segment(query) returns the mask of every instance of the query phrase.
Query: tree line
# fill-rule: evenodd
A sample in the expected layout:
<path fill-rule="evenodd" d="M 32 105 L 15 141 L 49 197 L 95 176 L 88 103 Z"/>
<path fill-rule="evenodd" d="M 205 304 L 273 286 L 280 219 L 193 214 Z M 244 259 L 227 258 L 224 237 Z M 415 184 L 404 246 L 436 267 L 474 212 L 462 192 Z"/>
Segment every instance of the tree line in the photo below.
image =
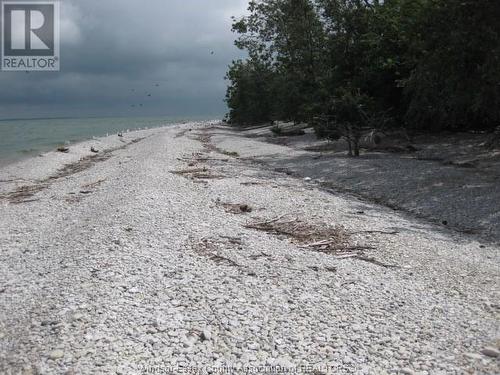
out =
<path fill-rule="evenodd" d="M 356 139 L 356 130 L 365 127 L 403 127 L 427 131 L 460 130 L 487 130 L 500 126 L 500 0 L 252 0 L 249 4 L 248 15 L 240 19 L 234 19 L 233 30 L 237 35 L 236 46 L 247 52 L 247 59 L 232 62 L 226 77 L 229 83 L 226 99 L 229 109 L 228 122 L 240 126 L 278 121 L 306 122 L 314 126 L 320 136 L 338 137 L 341 128 L 347 128 Z"/>

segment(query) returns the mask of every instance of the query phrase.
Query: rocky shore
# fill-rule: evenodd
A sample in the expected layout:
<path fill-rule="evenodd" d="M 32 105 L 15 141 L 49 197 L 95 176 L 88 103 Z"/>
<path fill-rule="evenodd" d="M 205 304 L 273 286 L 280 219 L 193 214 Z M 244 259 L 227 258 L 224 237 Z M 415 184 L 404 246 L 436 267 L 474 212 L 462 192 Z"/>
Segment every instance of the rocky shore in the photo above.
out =
<path fill-rule="evenodd" d="M 492 374 L 500 372 L 500 271 L 500 247 L 474 234 L 460 232 L 349 194 L 331 193 L 313 176 L 289 173 L 290 166 L 277 165 L 287 157 L 296 157 L 294 149 L 249 138 L 213 123 L 180 125 L 110 137 L 70 147 L 69 153 L 56 152 L 0 169 L 0 374 L 86 374 L 211 373 L 398 374 Z"/>

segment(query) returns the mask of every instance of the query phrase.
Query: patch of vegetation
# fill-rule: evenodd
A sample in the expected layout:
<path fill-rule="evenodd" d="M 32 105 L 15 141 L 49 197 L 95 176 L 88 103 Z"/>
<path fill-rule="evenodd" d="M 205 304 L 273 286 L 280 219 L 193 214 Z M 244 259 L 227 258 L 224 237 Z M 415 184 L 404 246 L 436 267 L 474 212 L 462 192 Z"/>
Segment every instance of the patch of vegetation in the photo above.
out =
<path fill-rule="evenodd" d="M 248 16 L 234 20 L 233 29 L 238 35 L 235 45 L 248 53 L 248 58 L 233 62 L 227 75 L 229 83 L 226 99 L 229 107 L 228 123 L 241 126 L 279 121 L 313 124 L 318 136 L 334 139 L 346 138 L 356 156 L 357 130 L 364 127 L 383 128 L 397 127 L 428 131 L 457 130 L 493 130 L 500 121 L 500 2 L 491 0 L 253 0 L 249 2 Z M 275 134 L 282 135 L 281 129 L 273 128 Z"/>
<path fill-rule="evenodd" d="M 220 153 L 227 156 L 234 157 L 238 157 L 240 156 L 239 153 L 234 151 L 220 150 Z"/>

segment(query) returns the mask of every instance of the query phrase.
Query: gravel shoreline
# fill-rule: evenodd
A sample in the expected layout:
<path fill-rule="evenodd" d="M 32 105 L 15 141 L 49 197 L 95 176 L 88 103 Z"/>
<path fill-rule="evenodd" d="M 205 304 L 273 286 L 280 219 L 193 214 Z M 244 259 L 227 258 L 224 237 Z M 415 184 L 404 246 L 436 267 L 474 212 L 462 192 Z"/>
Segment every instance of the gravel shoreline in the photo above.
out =
<path fill-rule="evenodd" d="M 320 374 L 499 374 L 500 318 L 500 248 L 483 244 L 474 237 L 453 232 L 394 211 L 347 196 L 327 193 L 313 184 L 247 161 L 253 156 L 272 152 L 272 145 L 228 135 L 219 143 L 210 124 L 188 124 L 125 134 L 122 141 L 115 136 L 100 140 L 99 151 L 111 150 L 102 158 L 82 165 L 81 159 L 89 156 L 90 143 L 79 144 L 67 154 L 55 153 L 0 171 L 0 362 L 0 374 L 113 374 L 178 373 L 189 368 L 208 373 L 245 373 L 243 368 Z M 312 245 L 322 240 L 325 227 L 344 234 L 346 243 L 335 249 Z M 20 187 L 44 185 L 27 194 L 19 194 Z M 73 166 L 63 174 L 61 168 L 68 164 Z M 276 224 L 293 228 L 290 233 Z"/>
<path fill-rule="evenodd" d="M 486 137 L 468 134 L 448 135 L 434 138 L 429 135 L 410 145 L 418 150 L 412 153 L 363 150 L 361 158 L 350 158 L 346 154 L 344 141 L 330 143 L 331 151 L 310 151 L 311 148 L 326 146 L 325 141 L 319 140 L 311 133 L 301 136 L 289 136 L 273 137 L 268 128 L 259 128 L 257 135 L 253 130 L 235 132 L 220 128 L 214 133 L 213 140 L 220 147 L 238 151 L 243 157 L 262 164 L 270 168 L 283 171 L 296 177 L 311 178 L 317 185 L 334 192 L 353 195 L 367 201 L 386 206 L 463 233 L 473 234 L 485 241 L 495 243 L 500 247 L 500 190 L 497 185 L 500 180 L 500 150 L 488 151 L 481 143 Z M 270 143 L 269 147 L 261 147 L 261 143 Z"/>

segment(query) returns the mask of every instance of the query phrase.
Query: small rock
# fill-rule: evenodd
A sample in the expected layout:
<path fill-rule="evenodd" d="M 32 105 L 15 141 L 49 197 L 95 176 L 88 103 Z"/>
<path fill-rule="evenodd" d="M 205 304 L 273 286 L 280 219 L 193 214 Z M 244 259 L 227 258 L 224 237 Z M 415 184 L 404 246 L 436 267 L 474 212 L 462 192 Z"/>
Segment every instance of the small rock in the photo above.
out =
<path fill-rule="evenodd" d="M 57 323 L 59 322 L 49 320 L 45 320 L 41 322 L 41 326 L 51 326 L 59 324 Z"/>
<path fill-rule="evenodd" d="M 239 206 L 240 211 L 244 213 L 249 213 L 253 211 L 253 210 L 250 206 L 246 204 L 243 204 Z"/>
<path fill-rule="evenodd" d="M 500 351 L 497 349 L 493 347 L 486 347 L 480 352 L 484 355 L 490 357 L 496 358 L 500 357 Z"/>
<path fill-rule="evenodd" d="M 304 178 L 305 183 L 306 182 L 309 182 L 313 180 L 311 179 L 313 178 L 308 177 Z"/>
<path fill-rule="evenodd" d="M 202 341 L 210 341 L 212 337 L 212 335 L 210 331 L 208 330 L 203 330 L 200 335 L 200 337 Z"/>
<path fill-rule="evenodd" d="M 470 359 L 477 360 L 481 360 L 482 358 L 482 356 L 476 353 L 466 353 L 465 356 L 466 357 Z"/>
<path fill-rule="evenodd" d="M 251 350 L 256 351 L 260 348 L 259 344 L 258 344 L 254 342 L 250 342 L 248 345 L 248 349 Z"/>
<path fill-rule="evenodd" d="M 414 375 L 415 373 L 412 369 L 408 368 L 403 368 L 402 370 L 401 368 L 401 373 L 405 375 Z"/>
<path fill-rule="evenodd" d="M 75 313 L 73 316 L 73 320 L 78 321 L 78 320 L 82 320 L 84 317 L 84 315 L 80 313 Z"/>
<path fill-rule="evenodd" d="M 49 358 L 53 360 L 55 360 L 60 359 L 64 357 L 64 352 L 61 350 L 54 350 L 49 354 Z"/>
<path fill-rule="evenodd" d="M 351 326 L 351 328 L 354 332 L 358 332 L 364 329 L 363 328 L 362 326 L 358 324 L 355 324 Z"/>

